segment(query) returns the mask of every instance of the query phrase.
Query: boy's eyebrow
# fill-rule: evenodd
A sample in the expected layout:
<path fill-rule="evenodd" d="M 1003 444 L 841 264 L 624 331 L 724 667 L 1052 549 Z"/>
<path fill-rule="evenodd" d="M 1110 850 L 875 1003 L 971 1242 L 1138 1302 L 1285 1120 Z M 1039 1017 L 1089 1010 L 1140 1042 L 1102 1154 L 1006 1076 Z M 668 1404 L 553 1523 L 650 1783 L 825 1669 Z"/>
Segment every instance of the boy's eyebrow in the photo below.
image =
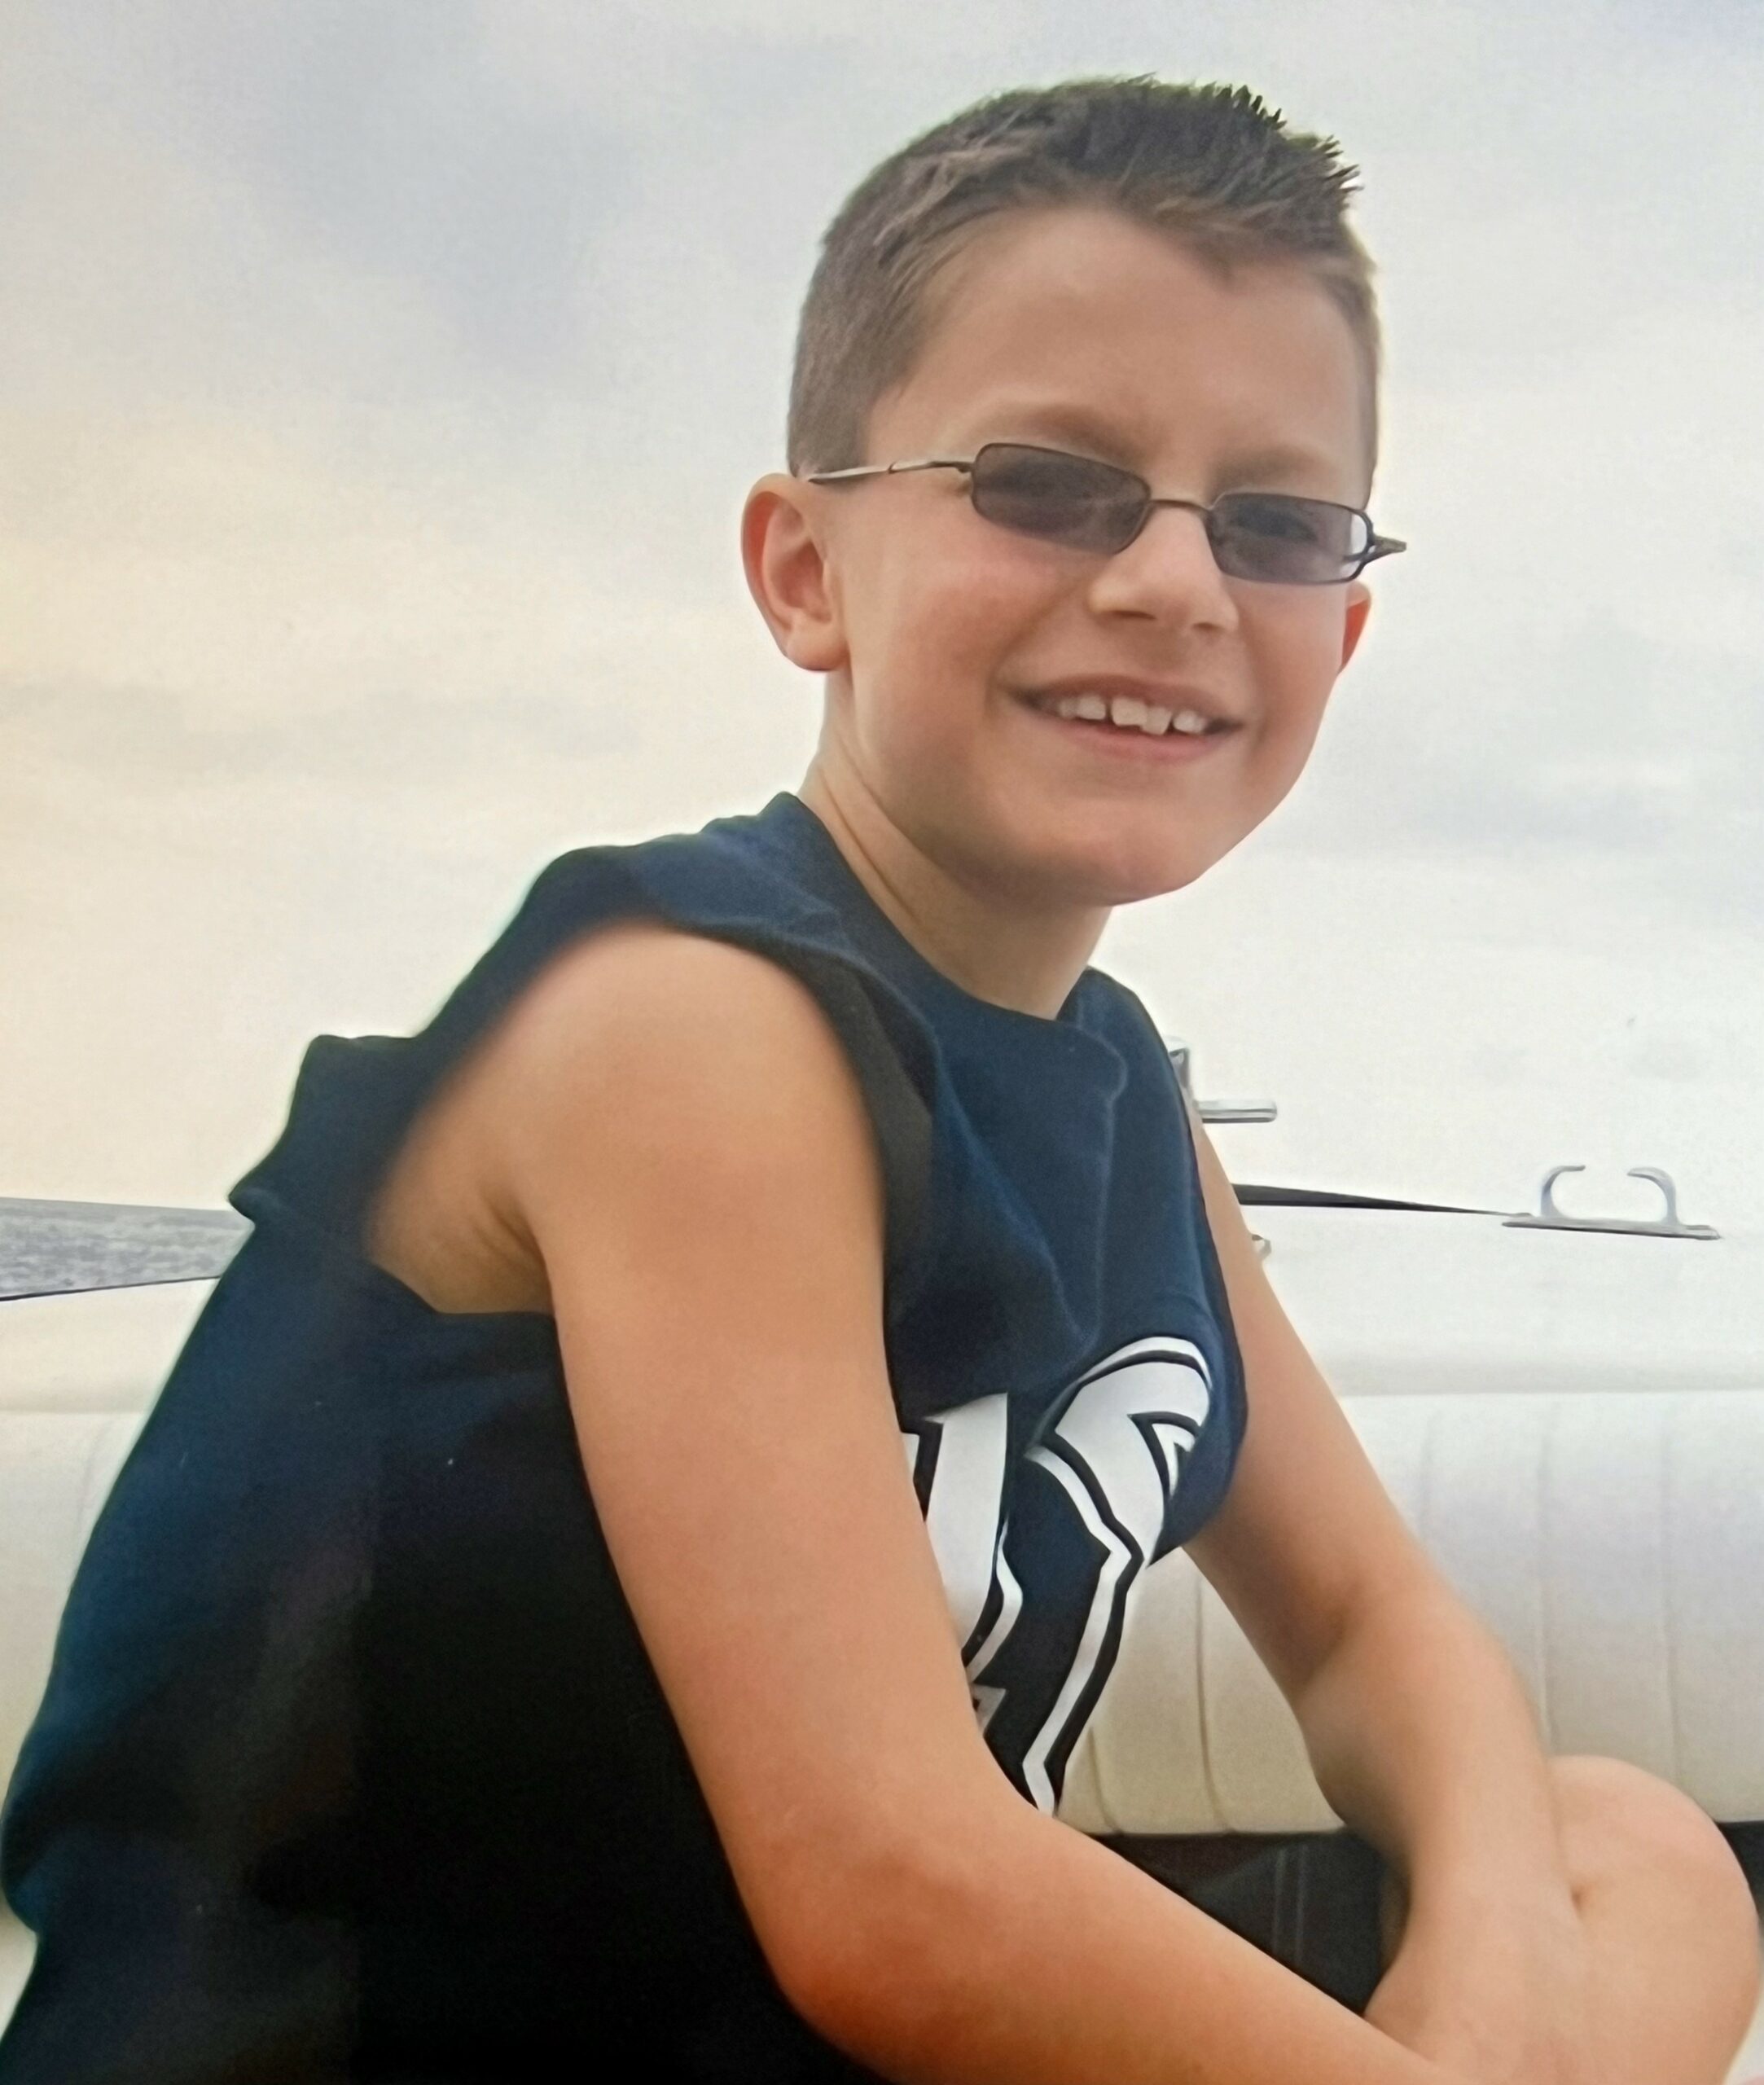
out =
<path fill-rule="evenodd" d="M 1007 403 L 988 416 L 996 422 L 1007 421 L 1025 432 L 1041 430 L 1051 436 L 1081 442 L 1090 452 L 1143 475 L 1143 458 L 1132 436 L 1120 423 L 1105 413 L 1075 401 L 1025 401 Z M 1225 476 L 1234 481 L 1332 478 L 1339 466 L 1321 452 L 1295 445 L 1275 443 L 1227 457 Z"/>

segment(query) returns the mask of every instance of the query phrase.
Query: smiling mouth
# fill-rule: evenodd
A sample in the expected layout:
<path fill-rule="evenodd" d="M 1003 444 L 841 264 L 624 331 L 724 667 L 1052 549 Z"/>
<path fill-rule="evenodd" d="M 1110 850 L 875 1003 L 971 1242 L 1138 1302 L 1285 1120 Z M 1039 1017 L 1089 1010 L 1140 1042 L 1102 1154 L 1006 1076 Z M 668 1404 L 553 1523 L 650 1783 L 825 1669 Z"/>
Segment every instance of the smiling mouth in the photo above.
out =
<path fill-rule="evenodd" d="M 1156 737 L 1172 732 L 1192 737 L 1227 730 L 1237 721 L 1224 713 L 1214 700 L 1197 700 L 1183 691 L 1171 690 L 1169 700 L 1159 700 L 1160 691 L 1149 687 L 1112 687 L 1104 683 L 1089 688 L 1070 683 L 1058 689 L 1020 690 L 1019 698 L 1041 712 L 1068 720 L 1091 722 Z"/>
<path fill-rule="evenodd" d="M 1196 710 L 1159 711 L 1141 703 L 1131 703 L 1120 718 L 1110 713 L 1095 714 L 1098 703 L 1084 703 L 1082 714 L 1071 697 L 1056 703 L 1048 697 L 1027 694 L 1020 698 L 1023 706 L 1074 743 L 1085 743 L 1099 753 L 1148 758 L 1161 762 L 1179 762 L 1200 757 L 1241 727 L 1235 719 L 1204 717 Z"/>

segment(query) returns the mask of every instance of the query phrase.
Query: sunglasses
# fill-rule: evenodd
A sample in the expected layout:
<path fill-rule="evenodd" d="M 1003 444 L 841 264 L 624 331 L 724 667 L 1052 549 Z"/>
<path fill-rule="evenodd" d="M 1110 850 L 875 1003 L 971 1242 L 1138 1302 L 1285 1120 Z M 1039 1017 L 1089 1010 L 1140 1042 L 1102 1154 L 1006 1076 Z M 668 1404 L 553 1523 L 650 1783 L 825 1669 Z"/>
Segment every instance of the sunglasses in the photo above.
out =
<path fill-rule="evenodd" d="M 1086 551 L 1112 555 L 1135 539 L 1156 507 L 1183 507 L 1202 516 L 1213 555 L 1222 573 L 1233 578 L 1286 584 L 1335 584 L 1354 579 L 1368 563 L 1407 547 L 1401 540 L 1377 536 L 1368 513 L 1349 506 L 1301 496 L 1248 491 L 1226 494 L 1210 506 L 1191 500 L 1154 498 L 1147 481 L 1131 472 L 1095 459 L 1033 445 L 994 441 L 983 446 L 971 460 L 929 459 L 807 474 L 808 483 L 825 484 L 924 470 L 954 469 L 967 472 L 972 505 L 985 519 L 1019 533 Z"/>

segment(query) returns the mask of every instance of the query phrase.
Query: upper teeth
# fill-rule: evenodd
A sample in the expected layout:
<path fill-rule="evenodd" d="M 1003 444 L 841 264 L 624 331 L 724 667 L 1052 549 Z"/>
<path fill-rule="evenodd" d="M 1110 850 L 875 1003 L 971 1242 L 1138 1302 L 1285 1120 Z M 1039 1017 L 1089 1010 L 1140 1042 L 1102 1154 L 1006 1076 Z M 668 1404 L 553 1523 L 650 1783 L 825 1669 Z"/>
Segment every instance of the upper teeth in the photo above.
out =
<path fill-rule="evenodd" d="M 1209 729 L 1209 719 L 1189 707 L 1174 712 L 1156 704 L 1149 705 L 1135 697 L 1120 696 L 1107 698 L 1098 692 L 1086 692 L 1058 697 L 1051 705 L 1061 718 L 1112 722 L 1116 726 L 1138 728 L 1152 736 L 1170 730 L 1195 735 Z"/>

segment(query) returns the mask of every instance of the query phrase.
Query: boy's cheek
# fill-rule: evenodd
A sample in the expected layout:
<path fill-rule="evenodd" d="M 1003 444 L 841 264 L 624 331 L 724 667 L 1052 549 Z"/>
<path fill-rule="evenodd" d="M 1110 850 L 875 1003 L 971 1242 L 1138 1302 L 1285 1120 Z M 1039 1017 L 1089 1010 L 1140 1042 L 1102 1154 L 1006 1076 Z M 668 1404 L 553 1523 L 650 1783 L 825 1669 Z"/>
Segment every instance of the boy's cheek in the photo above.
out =
<path fill-rule="evenodd" d="M 1268 815 L 1294 787 L 1314 750 L 1323 713 L 1321 705 L 1314 704 L 1268 717 L 1254 758 L 1261 817 Z"/>
<path fill-rule="evenodd" d="M 1341 669 L 1340 617 L 1314 616 L 1265 631 L 1262 641 L 1253 648 L 1252 662 L 1257 683 L 1259 708 L 1270 722 L 1284 726 L 1292 722 L 1314 734 Z"/>

